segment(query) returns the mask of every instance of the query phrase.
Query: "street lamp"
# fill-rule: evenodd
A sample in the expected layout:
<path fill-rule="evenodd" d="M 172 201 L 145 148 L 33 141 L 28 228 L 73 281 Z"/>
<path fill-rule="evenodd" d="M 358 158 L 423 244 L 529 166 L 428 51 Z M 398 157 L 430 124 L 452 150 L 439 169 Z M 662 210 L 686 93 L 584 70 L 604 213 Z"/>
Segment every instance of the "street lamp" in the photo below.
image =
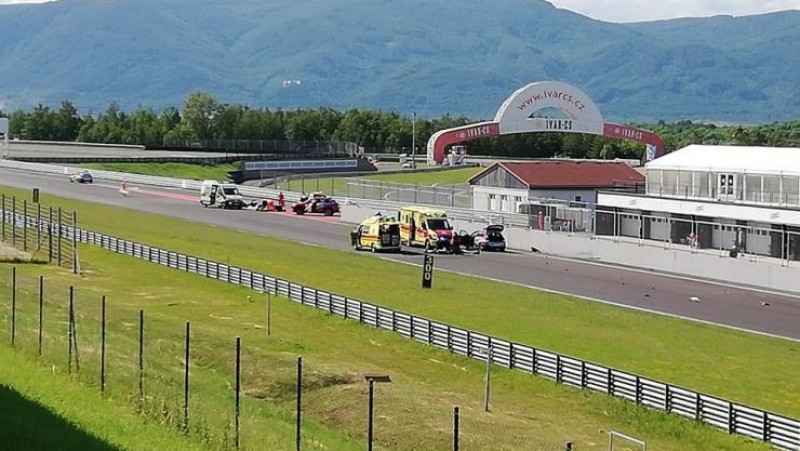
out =
<path fill-rule="evenodd" d="M 368 422 L 368 451 L 373 451 L 373 428 L 374 418 L 373 414 L 374 410 L 374 383 L 390 383 L 391 379 L 389 375 L 375 374 L 365 374 L 364 379 L 368 382 L 369 388 L 369 398 L 368 405 L 369 403 Z"/>
<path fill-rule="evenodd" d="M 416 115 L 415 111 L 412 115 L 412 165 L 411 163 L 412 170 L 416 170 L 416 133 L 415 129 Z"/>
<path fill-rule="evenodd" d="M 490 385 L 491 381 L 491 368 L 493 357 L 493 350 L 491 346 L 487 347 L 477 347 L 477 355 L 486 357 L 486 362 L 484 384 L 484 411 L 489 412 Z"/>

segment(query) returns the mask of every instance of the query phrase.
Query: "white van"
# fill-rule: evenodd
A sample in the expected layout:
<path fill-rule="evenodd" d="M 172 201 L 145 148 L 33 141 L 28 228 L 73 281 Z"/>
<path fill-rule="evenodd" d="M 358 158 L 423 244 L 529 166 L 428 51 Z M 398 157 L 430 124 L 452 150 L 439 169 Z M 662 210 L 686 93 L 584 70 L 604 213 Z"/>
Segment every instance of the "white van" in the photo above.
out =
<path fill-rule="evenodd" d="M 236 185 L 231 183 L 222 183 L 211 180 L 207 180 L 202 182 L 200 193 L 200 202 L 205 208 L 209 206 L 226 209 L 241 209 L 246 205 Z"/>

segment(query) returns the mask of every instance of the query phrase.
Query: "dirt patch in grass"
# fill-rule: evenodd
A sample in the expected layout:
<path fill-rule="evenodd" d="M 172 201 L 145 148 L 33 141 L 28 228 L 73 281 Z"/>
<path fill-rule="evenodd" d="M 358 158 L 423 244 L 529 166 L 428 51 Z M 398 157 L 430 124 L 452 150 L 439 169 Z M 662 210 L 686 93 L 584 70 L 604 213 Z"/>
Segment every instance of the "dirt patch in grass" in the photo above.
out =
<path fill-rule="evenodd" d="M 34 262 L 32 254 L 27 252 L 21 251 L 15 248 L 11 245 L 4 242 L 0 242 L 0 262 L 9 263 L 30 263 Z"/>
<path fill-rule="evenodd" d="M 271 380 L 270 382 L 258 384 L 244 391 L 245 395 L 253 398 L 267 400 L 281 400 L 292 399 L 296 394 L 296 374 L 283 373 L 278 377 Z M 336 387 L 353 385 L 359 382 L 360 375 L 353 373 L 326 373 L 314 371 L 312 372 L 307 372 L 303 374 L 303 391 L 306 393 Z"/>

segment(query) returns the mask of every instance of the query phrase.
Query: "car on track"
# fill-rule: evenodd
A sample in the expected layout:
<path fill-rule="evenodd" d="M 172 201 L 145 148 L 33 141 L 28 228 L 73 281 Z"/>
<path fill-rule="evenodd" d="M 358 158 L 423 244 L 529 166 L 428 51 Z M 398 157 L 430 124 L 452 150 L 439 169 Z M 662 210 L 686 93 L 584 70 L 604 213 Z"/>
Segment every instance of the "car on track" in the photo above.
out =
<path fill-rule="evenodd" d="M 337 201 L 321 193 L 315 193 L 310 199 L 306 196 L 301 197 L 300 202 L 294 204 L 292 209 L 295 214 L 299 215 L 303 215 L 308 213 L 313 214 L 322 214 L 326 216 L 332 216 L 333 214 L 340 213 L 340 207 Z"/>
<path fill-rule="evenodd" d="M 93 184 L 93 177 L 90 172 L 86 171 L 81 171 L 70 175 L 69 180 L 72 183 L 80 183 Z"/>
<path fill-rule="evenodd" d="M 504 226 L 502 225 L 490 225 L 482 229 L 474 232 L 470 236 L 473 246 L 483 251 L 497 251 L 504 252 L 506 249 L 506 241 L 503 234 Z"/>

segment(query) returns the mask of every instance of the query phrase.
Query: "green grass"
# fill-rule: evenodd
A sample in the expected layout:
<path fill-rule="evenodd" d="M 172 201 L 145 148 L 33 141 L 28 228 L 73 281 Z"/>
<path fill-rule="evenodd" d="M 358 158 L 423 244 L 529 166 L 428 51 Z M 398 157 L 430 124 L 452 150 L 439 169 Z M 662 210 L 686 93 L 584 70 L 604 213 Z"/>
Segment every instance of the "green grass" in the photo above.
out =
<path fill-rule="evenodd" d="M 800 406 L 796 401 L 796 393 L 800 392 L 800 381 L 796 376 L 800 370 L 800 343 L 761 336 L 718 327 L 603 305 L 570 297 L 540 292 L 515 286 L 437 271 L 434 290 L 424 291 L 419 288 L 419 268 L 378 259 L 370 255 L 307 246 L 288 241 L 126 210 L 45 196 L 44 201 L 79 211 L 80 223 L 83 227 L 249 268 L 403 311 L 581 358 L 765 409 L 795 416 L 800 415 Z M 25 195 L 20 190 L 5 190 L 6 194 Z"/>
<path fill-rule="evenodd" d="M 395 334 L 346 321 L 279 298 L 271 302 L 271 336 L 265 332 L 265 299 L 251 291 L 83 245 L 84 275 L 78 278 L 59 268 L 36 266 L 18 266 L 17 352 L 35 356 L 37 331 L 37 277 L 44 274 L 46 285 L 44 356 L 35 374 L 10 381 L 17 390 L 39 390 L 40 385 L 52 380 L 65 383 L 66 347 L 65 303 L 69 285 L 75 285 L 80 372 L 70 378 L 96 390 L 64 394 L 60 399 L 71 408 L 63 416 L 86 415 L 91 422 L 84 429 L 98 435 L 113 428 L 83 402 L 99 402 L 99 299 L 108 294 L 107 328 L 107 397 L 109 405 L 127 404 L 118 420 L 147 427 L 160 423 L 165 431 L 150 438 L 172 437 L 182 423 L 182 364 L 184 320 L 192 323 L 190 441 L 215 449 L 231 448 L 233 414 L 234 337 L 240 336 L 243 343 L 242 449 L 290 450 L 294 445 L 293 415 L 296 355 L 304 358 L 304 449 L 363 449 L 366 421 L 366 391 L 362 373 L 389 373 L 393 383 L 376 387 L 376 449 L 409 450 L 449 448 L 452 405 L 461 406 L 461 441 L 463 449 L 530 449 L 531 440 L 540 439 L 559 444 L 571 439 L 579 450 L 605 450 L 607 430 L 617 430 L 646 439 L 651 448 L 662 450 L 708 449 L 723 450 L 765 450 L 769 447 L 684 419 L 644 409 L 618 399 L 557 385 L 553 382 L 497 367 L 492 374 L 491 413 L 482 413 L 483 364 L 404 339 Z M 136 418 L 136 345 L 138 309 L 146 310 L 145 360 L 146 364 L 144 416 Z M 0 301 L 9 302 L 10 265 L 0 265 Z M 8 309 L 0 312 L 0 331 L 8 332 Z M 130 449 L 172 449 L 143 442 Z M 5 382 L 8 364 L 0 372 Z"/>
<path fill-rule="evenodd" d="M 382 183 L 387 184 L 386 191 L 391 189 L 390 184 L 401 184 L 412 185 L 416 184 L 422 187 L 429 187 L 435 184 L 445 187 L 466 184 L 470 177 L 480 172 L 483 168 L 464 168 L 435 172 L 411 172 L 395 174 L 371 175 L 356 178 L 367 182 Z M 375 189 L 365 191 L 363 189 L 352 185 L 348 186 L 348 179 L 355 179 L 347 177 L 321 177 L 310 175 L 304 178 L 291 180 L 279 183 L 276 188 L 292 191 L 301 192 L 322 191 L 333 196 L 358 197 L 364 194 L 376 195 Z"/>
<path fill-rule="evenodd" d="M 200 442 L 183 437 L 177 433 L 161 427 L 156 423 L 147 421 L 132 412 L 127 403 L 115 399 L 103 400 L 98 392 L 67 378 L 60 369 L 54 372 L 49 365 L 39 364 L 32 358 L 16 351 L 5 344 L 0 347 L 0 433 L 3 449 L 20 450 L 107 451 L 121 449 L 197 450 L 206 448 Z"/>
<path fill-rule="evenodd" d="M 214 165 L 204 165 L 180 163 L 95 163 L 85 165 L 89 168 L 112 171 L 200 180 L 228 180 L 228 172 L 238 169 L 238 163 Z M 461 184 L 465 184 L 469 178 L 483 168 L 464 168 L 444 171 L 424 173 L 415 173 L 411 172 L 398 174 L 376 175 L 361 177 L 366 180 L 376 182 L 411 184 L 418 184 L 422 186 L 430 186 L 434 184 L 445 186 Z M 302 192 L 323 191 L 332 196 L 348 196 L 358 194 L 358 189 L 348 186 L 346 177 L 321 177 L 310 175 L 304 178 L 292 180 L 278 184 L 276 188 L 291 191 Z"/>
<path fill-rule="evenodd" d="M 90 169 L 133 173 L 138 174 L 171 177 L 199 180 L 213 180 L 224 181 L 228 180 L 228 172 L 237 170 L 239 167 L 239 163 L 233 163 L 213 165 L 207 165 L 183 163 L 92 163 L 83 165 Z"/>

